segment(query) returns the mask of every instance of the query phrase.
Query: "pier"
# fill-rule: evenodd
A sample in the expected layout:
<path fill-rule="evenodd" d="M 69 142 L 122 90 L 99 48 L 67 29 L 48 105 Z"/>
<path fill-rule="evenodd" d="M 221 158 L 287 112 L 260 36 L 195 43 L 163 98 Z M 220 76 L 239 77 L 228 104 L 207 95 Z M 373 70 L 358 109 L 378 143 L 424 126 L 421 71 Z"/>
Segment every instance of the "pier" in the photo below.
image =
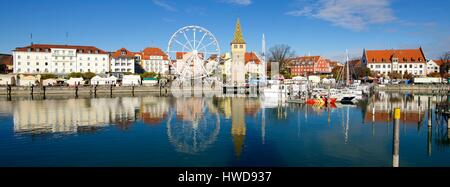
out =
<path fill-rule="evenodd" d="M 93 86 L 85 86 L 63 87 L 40 86 L 20 87 L 14 87 L 10 86 L 4 87 L 0 87 L 0 97 L 5 97 L 10 98 L 13 96 L 37 96 L 58 95 L 70 95 L 78 97 L 80 95 L 91 95 L 95 96 L 100 95 L 107 95 L 111 96 L 114 94 L 128 94 L 133 95 L 137 93 L 150 93 L 154 94 L 167 95 L 169 92 L 170 88 L 165 87 L 161 86 L 121 86 L 100 86 L 97 85 Z"/>

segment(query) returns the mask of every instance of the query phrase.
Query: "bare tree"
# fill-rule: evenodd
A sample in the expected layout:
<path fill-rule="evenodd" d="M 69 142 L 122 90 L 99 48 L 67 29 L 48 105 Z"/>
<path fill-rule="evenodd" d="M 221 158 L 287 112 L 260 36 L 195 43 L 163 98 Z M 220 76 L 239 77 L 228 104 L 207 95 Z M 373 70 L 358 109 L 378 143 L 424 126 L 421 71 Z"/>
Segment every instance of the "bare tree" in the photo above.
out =
<path fill-rule="evenodd" d="M 289 45 L 283 44 L 279 44 L 274 46 L 269 49 L 269 58 L 270 62 L 278 62 L 280 65 L 280 73 L 284 75 L 289 74 L 288 67 L 290 59 L 294 57 L 295 55 L 295 51 L 293 51 Z"/>
<path fill-rule="evenodd" d="M 441 56 L 439 60 L 442 62 L 440 69 L 441 76 L 442 75 L 447 74 L 449 72 L 450 66 L 450 52 L 447 52 L 445 53 Z"/>

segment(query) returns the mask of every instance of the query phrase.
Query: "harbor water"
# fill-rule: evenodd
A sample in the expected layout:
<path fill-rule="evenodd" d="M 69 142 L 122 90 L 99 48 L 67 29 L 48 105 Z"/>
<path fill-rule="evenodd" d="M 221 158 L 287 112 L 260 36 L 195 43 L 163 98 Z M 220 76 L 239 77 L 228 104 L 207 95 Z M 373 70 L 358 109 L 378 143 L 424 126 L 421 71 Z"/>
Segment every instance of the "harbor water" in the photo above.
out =
<path fill-rule="evenodd" d="M 394 116 L 393 109 L 400 108 L 398 163 L 399 167 L 441 167 L 450 167 L 450 136 L 446 116 L 436 113 L 442 110 L 438 106 L 448 105 L 448 96 L 404 94 L 383 92 L 378 92 L 354 105 L 321 106 L 283 103 L 262 98 L 236 97 L 183 97 L 179 98 L 154 96 L 90 98 L 24 98 L 0 99 L 0 166 L 134 166 L 141 167 L 250 166 L 263 167 L 267 166 L 294 167 L 393 167 Z"/>

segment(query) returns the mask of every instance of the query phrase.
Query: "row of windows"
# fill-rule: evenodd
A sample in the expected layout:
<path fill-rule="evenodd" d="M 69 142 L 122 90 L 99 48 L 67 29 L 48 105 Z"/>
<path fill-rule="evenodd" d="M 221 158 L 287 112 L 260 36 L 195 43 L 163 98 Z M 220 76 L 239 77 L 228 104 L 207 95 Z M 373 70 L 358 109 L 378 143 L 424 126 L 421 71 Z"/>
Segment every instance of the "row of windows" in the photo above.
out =
<path fill-rule="evenodd" d="M 112 59 L 113 62 L 133 62 L 133 60 L 126 59 L 122 58 L 118 58 L 120 59 Z"/>
<path fill-rule="evenodd" d="M 17 70 L 18 73 L 39 73 L 42 71 L 38 68 L 34 69 L 27 68 L 26 71 L 22 71 L 21 67 L 20 69 L 19 67 Z M 74 69 L 67 69 L 67 72 L 66 69 L 61 69 L 59 72 L 57 68 L 52 72 L 56 73 L 61 72 L 59 73 L 63 73 L 78 72 Z M 49 73 L 50 71 L 46 68 L 41 72 Z M 102 71 L 97 70 L 94 72 L 105 72 L 105 70 L 100 70 Z M 86 73 L 87 72 L 91 72 L 91 69 L 87 69 Z M 84 72 L 84 70 L 82 69 L 80 69 L 80 72 Z"/>
<path fill-rule="evenodd" d="M 56 60 L 58 60 L 60 58 L 63 60 L 64 60 L 67 58 L 63 56 L 63 57 L 59 57 L 57 56 L 53 58 Z M 35 56 L 35 59 L 38 60 L 40 59 L 39 56 Z M 17 55 L 17 59 L 21 59 L 21 56 L 19 55 Z M 69 60 L 73 60 L 73 57 L 69 57 L 68 56 Z M 96 61 L 98 61 L 98 58 L 96 57 L 93 59 Z M 45 56 L 44 59 L 47 60 L 48 60 L 47 56 Z M 81 57 L 79 57 L 79 60 L 83 60 L 83 58 Z M 91 58 L 89 57 L 87 57 L 87 60 L 91 60 Z M 29 59 L 32 57 L 28 56 L 27 55 L 27 59 Z M 102 58 L 103 61 L 106 61 L 106 58 Z"/>
<path fill-rule="evenodd" d="M 235 44 L 234 47 L 236 50 L 239 46 L 240 49 L 243 49 L 243 45 L 241 44 L 239 45 Z"/>
<path fill-rule="evenodd" d="M 38 62 L 37 62 L 34 64 L 38 66 L 41 64 Z M 22 62 L 17 62 L 17 66 L 18 64 L 20 67 L 21 63 Z M 45 62 L 44 65 L 47 66 L 48 66 L 48 62 Z M 30 66 L 28 65 L 32 64 L 29 62 L 28 61 L 26 65 Z M 61 63 L 63 66 L 68 64 L 66 63 Z M 87 66 L 90 66 L 91 64 L 92 63 L 87 63 Z M 58 66 L 58 63 L 54 63 L 55 66 Z M 95 63 L 95 66 L 98 66 L 98 63 Z M 74 63 L 70 63 L 70 66 L 74 65 L 72 64 Z M 82 66 L 82 63 L 80 63 L 80 66 Z M 106 64 L 102 65 L 105 66 L 105 65 Z"/>
<path fill-rule="evenodd" d="M 394 58 L 393 57 L 392 62 L 398 62 L 400 61 L 396 58 Z M 382 62 L 387 62 L 388 59 L 386 59 L 382 58 L 381 61 Z M 403 62 L 407 62 L 408 60 L 407 58 L 403 58 L 402 60 Z M 411 62 L 415 62 L 417 60 L 413 58 L 410 59 Z M 423 60 L 423 59 L 419 57 L 418 60 L 420 62 L 424 61 Z M 376 62 L 376 59 L 374 58 L 372 58 L 372 62 Z"/>
<path fill-rule="evenodd" d="M 36 56 L 35 59 L 38 60 L 40 59 L 39 56 Z M 21 56 L 19 55 L 18 54 L 17 59 L 21 59 Z M 32 57 L 28 56 L 27 55 L 26 59 L 30 59 Z M 48 60 L 48 57 L 46 56 L 43 58 L 46 60 Z"/>
<path fill-rule="evenodd" d="M 393 72 L 402 74 L 409 73 L 417 75 L 419 73 L 420 75 L 424 73 L 423 72 L 422 70 L 416 71 L 418 70 L 411 71 L 405 70 L 407 71 L 393 71 Z M 374 71 L 382 74 L 387 74 L 391 72 L 392 71 Z"/>
<path fill-rule="evenodd" d="M 115 63 L 114 66 L 131 66 L 134 64 L 130 63 L 120 63 L 122 64 L 118 63 Z"/>
<path fill-rule="evenodd" d="M 74 54 L 73 51 L 69 50 L 54 50 L 53 53 L 56 54 L 61 54 L 59 53 L 65 54 L 66 52 L 67 51 L 69 55 L 73 55 Z"/>
<path fill-rule="evenodd" d="M 126 69 L 122 68 L 122 69 L 117 68 L 116 67 L 115 72 L 130 72 L 133 70 L 131 69 Z"/>
<path fill-rule="evenodd" d="M 390 68 L 391 68 L 391 65 L 370 65 L 370 68 L 379 68 L 383 67 L 381 68 L 387 68 L 385 67 Z M 408 68 L 408 65 L 403 65 L 405 66 L 399 65 L 398 68 Z M 418 65 L 420 66 L 414 65 L 414 68 L 419 68 L 417 67 L 422 68 L 423 68 L 423 65 Z M 409 65 L 409 68 L 413 68 L 413 65 Z"/>

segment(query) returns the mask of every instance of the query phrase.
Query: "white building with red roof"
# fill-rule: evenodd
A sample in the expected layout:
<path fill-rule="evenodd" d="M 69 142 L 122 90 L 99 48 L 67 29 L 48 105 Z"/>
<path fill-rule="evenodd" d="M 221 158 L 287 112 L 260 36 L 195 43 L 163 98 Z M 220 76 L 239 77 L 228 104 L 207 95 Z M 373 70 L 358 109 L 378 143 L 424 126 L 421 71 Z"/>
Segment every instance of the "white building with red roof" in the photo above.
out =
<path fill-rule="evenodd" d="M 254 52 L 246 52 L 245 55 L 245 68 L 246 72 L 245 73 L 250 75 L 254 77 L 258 77 L 262 76 L 264 72 L 264 67 L 261 58 Z"/>
<path fill-rule="evenodd" d="M 52 73 L 62 75 L 74 72 L 92 72 L 97 74 L 101 74 L 109 72 L 109 54 L 105 51 L 93 46 L 56 45 L 42 44 L 33 44 L 28 46 L 16 48 L 13 52 L 13 73 L 33 74 Z"/>
<path fill-rule="evenodd" d="M 259 77 L 263 75 L 264 71 L 264 67 L 261 59 L 257 54 L 256 52 L 247 52 L 246 51 L 244 61 L 245 59 L 245 63 L 244 70 L 245 68 L 244 74 L 246 74 L 250 75 L 254 77 Z M 229 76 L 233 75 L 232 74 L 232 62 L 231 55 L 230 53 L 226 53 L 220 56 L 223 61 L 221 65 L 222 70 L 222 74 Z"/>
<path fill-rule="evenodd" d="M 421 48 L 417 49 L 403 49 L 381 50 L 364 50 L 362 58 L 362 63 L 375 72 L 386 75 L 389 73 L 394 72 L 402 74 L 410 73 L 416 76 L 427 75 L 427 64 L 425 56 Z"/>
<path fill-rule="evenodd" d="M 134 53 L 130 51 L 125 48 L 121 48 L 115 52 L 111 53 L 110 57 L 111 59 L 111 65 L 110 63 L 112 73 L 135 73 L 135 53 Z"/>
<path fill-rule="evenodd" d="M 163 52 L 160 48 L 156 48 L 150 47 L 149 48 L 145 48 L 142 52 L 136 53 L 135 52 L 135 56 L 139 56 L 137 57 L 140 58 L 142 68 L 146 71 L 149 72 L 153 72 L 163 74 L 169 74 L 169 59 L 167 54 Z"/>

